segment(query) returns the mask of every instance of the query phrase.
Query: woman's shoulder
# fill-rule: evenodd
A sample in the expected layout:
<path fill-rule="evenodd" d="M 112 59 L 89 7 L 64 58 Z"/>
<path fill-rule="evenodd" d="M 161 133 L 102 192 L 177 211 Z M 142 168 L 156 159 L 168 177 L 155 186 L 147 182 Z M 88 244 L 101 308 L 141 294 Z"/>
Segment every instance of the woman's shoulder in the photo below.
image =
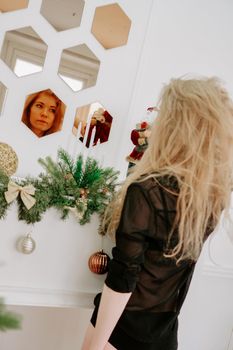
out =
<path fill-rule="evenodd" d="M 177 178 L 175 176 L 167 175 L 162 175 L 160 176 L 156 175 L 152 175 L 150 176 L 146 176 L 138 181 L 133 182 L 130 186 L 137 186 L 141 188 L 143 190 L 147 192 L 147 191 L 156 190 L 166 191 L 175 195 L 179 193 L 179 186 Z"/>
<path fill-rule="evenodd" d="M 136 187 L 140 189 L 144 194 L 148 201 L 155 207 L 162 210 L 163 210 L 165 206 L 169 210 L 175 210 L 176 206 L 177 199 L 179 194 L 179 187 L 177 179 L 173 176 L 155 176 L 146 178 L 137 182 L 133 182 L 130 186 L 132 189 Z"/>

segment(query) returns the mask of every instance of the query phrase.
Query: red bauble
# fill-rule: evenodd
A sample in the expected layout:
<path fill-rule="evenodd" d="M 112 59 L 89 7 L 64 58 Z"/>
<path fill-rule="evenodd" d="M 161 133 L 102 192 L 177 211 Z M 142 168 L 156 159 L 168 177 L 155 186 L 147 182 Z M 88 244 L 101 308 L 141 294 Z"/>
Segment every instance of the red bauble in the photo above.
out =
<path fill-rule="evenodd" d="M 110 260 L 110 257 L 105 253 L 101 250 L 91 255 L 88 261 L 88 265 L 90 270 L 94 273 L 99 274 L 105 274 L 108 270 L 108 264 Z"/>

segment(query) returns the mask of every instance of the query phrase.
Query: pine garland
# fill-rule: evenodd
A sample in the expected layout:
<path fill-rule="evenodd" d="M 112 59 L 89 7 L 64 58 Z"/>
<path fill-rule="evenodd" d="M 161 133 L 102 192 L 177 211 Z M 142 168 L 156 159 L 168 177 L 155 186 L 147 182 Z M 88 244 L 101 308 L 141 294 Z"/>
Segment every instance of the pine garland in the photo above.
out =
<path fill-rule="evenodd" d="M 7 208 L 11 205 L 6 202 L 4 194 L 7 190 L 7 187 L 9 180 L 8 176 L 2 171 L 0 169 L 0 218 L 5 218 L 7 212 Z"/>
<path fill-rule="evenodd" d="M 90 221 L 91 215 L 95 212 L 101 216 L 114 194 L 116 185 L 117 178 L 119 173 L 112 168 L 101 168 L 95 159 L 89 158 L 84 161 L 83 156 L 79 154 L 75 161 L 64 149 L 59 149 L 56 163 L 49 157 L 38 160 L 46 172 L 41 174 L 36 178 L 29 178 L 12 180 L 22 187 L 31 184 L 36 189 L 34 197 L 36 201 L 34 205 L 28 210 L 19 195 L 17 198 L 18 208 L 18 219 L 26 221 L 29 225 L 41 220 L 46 210 L 52 207 L 56 208 L 60 213 L 62 219 L 66 219 L 70 212 L 73 212 L 77 218 L 81 226 Z M 5 173 L 0 173 L 0 218 L 4 218 L 6 214 L 9 204 L 6 202 L 4 194 L 7 190 L 7 186 L 10 179 Z"/>
<path fill-rule="evenodd" d="M 0 331 L 5 331 L 8 329 L 19 329 L 21 325 L 21 320 L 20 316 L 6 310 L 5 306 L 2 300 L 0 300 Z"/>
<path fill-rule="evenodd" d="M 18 209 L 18 219 L 26 221 L 27 224 L 33 224 L 37 222 L 41 221 L 43 215 L 45 211 L 51 207 L 51 194 L 48 186 L 48 182 L 46 178 L 40 177 L 39 179 L 27 178 L 26 179 L 21 181 L 19 185 L 24 186 L 28 184 L 32 184 L 36 189 L 35 194 L 36 203 L 29 211 L 26 207 L 20 197 L 20 196 L 17 197 Z"/>

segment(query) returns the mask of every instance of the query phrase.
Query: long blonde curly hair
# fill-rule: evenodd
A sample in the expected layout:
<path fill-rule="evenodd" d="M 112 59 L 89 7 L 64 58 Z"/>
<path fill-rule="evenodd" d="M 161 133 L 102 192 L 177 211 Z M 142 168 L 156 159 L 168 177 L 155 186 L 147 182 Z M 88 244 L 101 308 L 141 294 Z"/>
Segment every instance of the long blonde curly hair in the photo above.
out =
<path fill-rule="evenodd" d="M 232 185 L 233 149 L 233 105 L 228 93 L 217 78 L 183 79 L 172 79 L 162 91 L 159 102 L 160 109 L 157 117 L 153 125 L 148 147 L 143 156 L 123 184 L 115 199 L 107 209 L 103 223 L 107 233 L 113 237 L 118 226 L 124 201 L 128 186 L 133 182 L 138 182 L 150 177 L 159 177 L 164 175 L 175 176 L 179 185 L 179 192 L 177 202 L 177 210 L 175 222 L 177 226 L 179 239 L 177 244 L 168 256 L 176 258 L 180 261 L 186 259 L 197 260 L 203 244 L 206 231 L 210 222 L 214 226 L 218 223 L 222 210 L 229 208 Z"/>

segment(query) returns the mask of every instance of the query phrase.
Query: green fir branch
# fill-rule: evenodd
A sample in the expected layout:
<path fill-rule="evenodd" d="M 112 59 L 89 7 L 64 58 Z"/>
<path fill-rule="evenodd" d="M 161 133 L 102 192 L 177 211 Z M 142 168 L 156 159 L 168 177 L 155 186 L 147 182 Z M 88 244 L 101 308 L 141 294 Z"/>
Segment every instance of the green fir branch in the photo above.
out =
<path fill-rule="evenodd" d="M 83 178 L 83 159 L 82 155 L 79 155 L 77 158 L 75 167 L 74 168 L 73 176 L 78 186 L 80 187 L 81 182 Z"/>
<path fill-rule="evenodd" d="M 60 148 L 58 151 L 58 162 L 61 167 L 64 171 L 65 173 L 69 173 L 73 174 L 74 172 L 74 161 L 71 157 L 65 150 Z"/>
<path fill-rule="evenodd" d="M 84 171 L 83 178 L 81 183 L 81 187 L 86 188 L 88 188 L 92 186 L 94 182 L 99 180 L 102 174 L 102 170 L 99 167 L 97 161 L 88 157 L 86 161 Z"/>
<path fill-rule="evenodd" d="M 4 304 L 2 300 L 0 302 L 0 331 L 5 331 L 9 329 L 17 329 L 21 328 L 21 317 L 18 315 L 14 313 L 7 311 Z"/>
<path fill-rule="evenodd" d="M 0 171 L 0 219 L 1 219 L 5 218 L 6 214 L 9 207 L 10 206 L 5 199 L 5 195 L 4 194 L 7 190 L 8 186 L 9 178 L 4 172 Z"/>
<path fill-rule="evenodd" d="M 38 161 L 40 164 L 45 170 L 47 174 L 48 175 L 53 179 L 58 179 L 61 174 L 61 169 L 59 164 L 54 162 L 51 158 L 52 157 L 47 156 L 45 159 L 39 158 Z"/>
<path fill-rule="evenodd" d="M 91 215 L 95 212 L 101 215 L 110 201 L 115 191 L 117 178 L 119 173 L 112 168 L 101 168 L 95 159 L 89 158 L 84 162 L 82 155 L 78 155 L 75 161 L 71 157 L 65 150 L 59 149 L 56 162 L 51 157 L 41 158 L 38 160 L 45 171 L 36 178 L 30 178 L 14 180 L 18 185 L 23 186 L 31 184 L 35 187 L 35 193 L 34 197 L 36 201 L 33 207 L 28 210 L 25 206 L 20 196 L 17 197 L 18 209 L 18 216 L 19 220 L 23 220 L 30 224 L 40 221 L 47 209 L 54 206 L 61 214 L 61 219 L 66 219 L 71 211 L 75 211 L 78 222 L 82 225 L 90 221 Z M 0 218 L 4 216 L 9 205 L 7 203 L 5 199 L 4 193 L 7 189 L 9 178 L 5 175 L 0 173 Z"/>

